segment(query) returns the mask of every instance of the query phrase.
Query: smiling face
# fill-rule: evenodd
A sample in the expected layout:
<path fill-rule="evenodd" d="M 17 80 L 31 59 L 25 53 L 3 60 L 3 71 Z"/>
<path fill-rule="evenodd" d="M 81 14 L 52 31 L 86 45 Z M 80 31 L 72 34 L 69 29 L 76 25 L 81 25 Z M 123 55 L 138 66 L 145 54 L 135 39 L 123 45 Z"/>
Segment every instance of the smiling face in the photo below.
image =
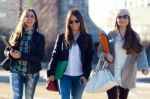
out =
<path fill-rule="evenodd" d="M 130 14 L 128 10 L 126 9 L 120 9 L 118 12 L 116 19 L 117 26 L 125 28 L 130 24 Z"/>
<path fill-rule="evenodd" d="M 80 31 L 80 23 L 78 19 L 73 15 L 72 15 L 69 22 L 71 28 L 73 33 L 76 33 Z"/>
<path fill-rule="evenodd" d="M 128 25 L 129 21 L 129 16 L 124 14 L 119 14 L 117 17 L 117 22 L 120 27 L 126 27 Z"/>
<path fill-rule="evenodd" d="M 34 25 L 36 21 L 34 13 L 32 11 L 28 11 L 25 17 L 24 22 L 26 28 L 33 28 Z"/>

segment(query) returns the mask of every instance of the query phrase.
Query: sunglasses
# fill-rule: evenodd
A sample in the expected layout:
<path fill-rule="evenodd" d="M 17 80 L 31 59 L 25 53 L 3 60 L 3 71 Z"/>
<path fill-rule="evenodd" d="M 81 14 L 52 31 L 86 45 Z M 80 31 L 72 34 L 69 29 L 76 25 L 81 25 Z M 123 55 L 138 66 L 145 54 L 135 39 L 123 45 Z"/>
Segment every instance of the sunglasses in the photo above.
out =
<path fill-rule="evenodd" d="M 121 18 L 125 19 L 128 19 L 129 16 L 128 15 L 124 15 L 122 16 L 117 16 L 117 19 L 123 19 Z"/>
<path fill-rule="evenodd" d="M 69 23 L 72 24 L 75 22 L 75 23 L 79 23 L 79 20 L 70 20 Z"/>

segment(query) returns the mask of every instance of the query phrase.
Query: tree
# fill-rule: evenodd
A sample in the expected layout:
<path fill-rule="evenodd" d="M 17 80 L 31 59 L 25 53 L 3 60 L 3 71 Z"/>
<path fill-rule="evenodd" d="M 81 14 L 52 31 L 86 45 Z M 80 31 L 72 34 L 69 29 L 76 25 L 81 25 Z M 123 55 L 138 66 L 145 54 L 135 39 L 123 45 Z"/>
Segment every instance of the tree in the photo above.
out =
<path fill-rule="evenodd" d="M 23 10 L 22 11 L 22 7 L 23 1 L 21 0 L 19 0 L 19 6 L 18 13 L 19 11 L 18 19 L 19 19 L 21 15 Z"/>

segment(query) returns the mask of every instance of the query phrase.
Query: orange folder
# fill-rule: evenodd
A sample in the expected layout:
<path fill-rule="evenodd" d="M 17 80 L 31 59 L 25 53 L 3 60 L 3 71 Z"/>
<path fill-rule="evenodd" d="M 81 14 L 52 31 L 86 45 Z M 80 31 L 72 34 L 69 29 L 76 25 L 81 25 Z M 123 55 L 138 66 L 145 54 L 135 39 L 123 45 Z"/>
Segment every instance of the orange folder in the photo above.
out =
<path fill-rule="evenodd" d="M 101 32 L 99 34 L 100 42 L 100 46 L 103 52 L 105 53 L 109 53 L 110 52 L 109 48 L 109 44 L 107 35 Z"/>

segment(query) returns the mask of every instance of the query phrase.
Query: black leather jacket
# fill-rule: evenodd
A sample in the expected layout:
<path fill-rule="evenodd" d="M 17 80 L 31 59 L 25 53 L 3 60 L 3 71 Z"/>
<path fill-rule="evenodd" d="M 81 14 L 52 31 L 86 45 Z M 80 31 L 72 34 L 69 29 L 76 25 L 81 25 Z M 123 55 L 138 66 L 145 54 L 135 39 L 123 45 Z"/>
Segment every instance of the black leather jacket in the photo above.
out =
<path fill-rule="evenodd" d="M 56 41 L 55 46 L 53 50 L 53 51 L 50 62 L 49 63 L 47 72 L 47 76 L 54 75 L 56 66 L 59 59 L 60 60 L 68 60 L 69 53 L 69 49 L 67 45 L 65 43 L 64 38 L 64 34 L 59 34 Z M 82 37 L 80 34 L 79 37 L 77 39 L 77 43 L 80 49 L 81 53 L 81 60 L 82 64 L 83 76 L 87 79 L 88 79 L 92 68 L 92 64 L 93 52 L 93 41 L 91 35 L 87 34 L 88 44 L 88 48 L 84 48 L 83 43 Z"/>

